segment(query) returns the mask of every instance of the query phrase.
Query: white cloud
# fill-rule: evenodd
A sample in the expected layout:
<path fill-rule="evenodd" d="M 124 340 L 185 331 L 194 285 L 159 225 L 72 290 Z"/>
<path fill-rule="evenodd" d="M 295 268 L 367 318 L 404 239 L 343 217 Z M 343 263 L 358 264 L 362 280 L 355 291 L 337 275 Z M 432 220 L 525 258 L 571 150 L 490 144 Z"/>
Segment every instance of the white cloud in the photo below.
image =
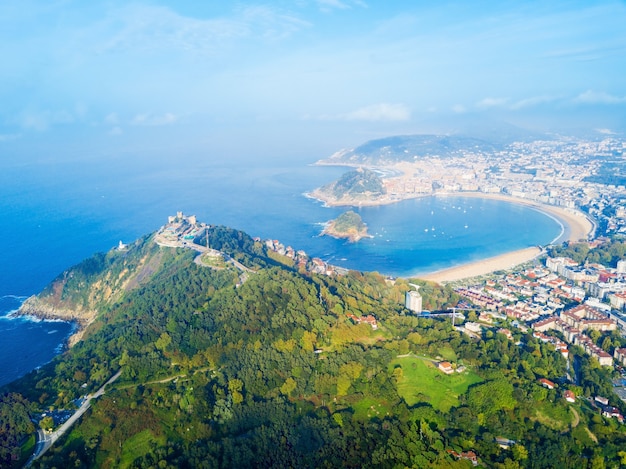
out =
<path fill-rule="evenodd" d="M 501 107 L 508 102 L 508 98 L 499 98 L 487 97 L 476 103 L 476 107 L 483 109 L 491 108 L 496 107 Z"/>
<path fill-rule="evenodd" d="M 460 104 L 457 104 L 452 107 L 452 111 L 459 114 L 467 112 L 467 108 L 464 106 Z"/>
<path fill-rule="evenodd" d="M 572 100 L 577 103 L 592 104 L 613 104 L 626 103 L 626 96 L 622 96 L 622 97 L 609 94 L 605 92 L 600 92 L 592 90 L 587 90 L 586 92 L 582 93 Z"/>
<path fill-rule="evenodd" d="M 172 113 L 168 113 L 160 114 L 142 113 L 134 116 L 131 121 L 131 125 L 140 126 L 160 126 L 169 125 L 173 124 L 179 120 L 179 117 Z"/>
<path fill-rule="evenodd" d="M 108 133 L 110 135 L 115 136 L 123 134 L 123 130 L 118 126 L 115 126 L 110 129 Z"/>
<path fill-rule="evenodd" d="M 335 9 L 348 9 L 349 7 L 347 4 L 339 0 L 317 0 L 317 2 L 320 7 L 323 11 L 329 11 L 334 8 Z"/>
<path fill-rule="evenodd" d="M 351 9 L 353 5 L 358 7 L 367 8 L 367 6 L 364 1 L 358 0 L 347 1 L 337 0 L 317 0 L 317 3 L 321 11 L 326 12 L 332 11 L 334 9 L 340 9 L 342 10 Z"/>
<path fill-rule="evenodd" d="M 0 142 L 5 142 L 15 140 L 21 138 L 21 134 L 0 134 Z"/>
<path fill-rule="evenodd" d="M 557 100 L 558 98 L 553 96 L 549 96 L 538 96 L 527 98 L 517 101 L 510 106 L 510 109 L 514 110 L 518 110 L 526 108 L 534 107 L 542 104 L 552 102 Z"/>
<path fill-rule="evenodd" d="M 111 125 L 115 125 L 119 123 L 119 118 L 117 114 L 118 113 L 112 112 L 107 115 L 104 120 L 105 123 Z"/>
<path fill-rule="evenodd" d="M 164 6 L 130 5 L 113 11 L 96 28 L 92 27 L 87 34 L 96 34 L 98 46 L 97 53 L 123 51 L 153 52 L 158 53 L 168 49 L 186 52 L 193 52 L 211 55 L 218 55 L 224 52 L 225 45 L 241 39 L 263 40 L 278 40 L 286 38 L 298 31 L 311 25 L 308 22 L 266 6 L 250 6 L 237 10 L 229 16 L 206 19 L 200 19 L 184 16 Z"/>
<path fill-rule="evenodd" d="M 333 120 L 356 121 L 408 121 L 411 117 L 411 111 L 405 104 L 397 104 L 381 103 L 360 108 L 350 112 L 333 115 L 325 115 L 319 116 L 319 120 Z M 302 118 L 307 119 L 311 117 L 307 115 Z"/>
<path fill-rule="evenodd" d="M 42 131 L 46 130 L 51 126 L 57 124 L 68 124 L 76 121 L 76 116 L 70 112 L 63 110 L 52 111 L 48 110 L 41 111 L 37 110 L 26 110 L 21 113 L 17 119 L 17 122 L 22 128 L 32 130 Z"/>

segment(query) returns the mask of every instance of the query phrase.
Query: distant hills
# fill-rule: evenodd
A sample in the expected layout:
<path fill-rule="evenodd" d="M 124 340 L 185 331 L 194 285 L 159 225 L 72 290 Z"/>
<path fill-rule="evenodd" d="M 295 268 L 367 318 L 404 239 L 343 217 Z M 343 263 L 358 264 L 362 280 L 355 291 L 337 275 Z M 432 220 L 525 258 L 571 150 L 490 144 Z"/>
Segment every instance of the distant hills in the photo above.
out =
<path fill-rule="evenodd" d="M 502 148 L 502 145 L 472 137 L 441 135 L 405 135 L 388 137 L 369 141 L 353 149 L 341 150 L 332 155 L 329 159 L 321 161 L 325 163 L 332 164 L 344 163 L 349 164 L 366 164 L 375 165 L 385 163 L 393 163 L 403 161 L 413 161 L 420 158 L 438 156 L 444 158 L 458 156 L 468 152 L 490 153 Z"/>

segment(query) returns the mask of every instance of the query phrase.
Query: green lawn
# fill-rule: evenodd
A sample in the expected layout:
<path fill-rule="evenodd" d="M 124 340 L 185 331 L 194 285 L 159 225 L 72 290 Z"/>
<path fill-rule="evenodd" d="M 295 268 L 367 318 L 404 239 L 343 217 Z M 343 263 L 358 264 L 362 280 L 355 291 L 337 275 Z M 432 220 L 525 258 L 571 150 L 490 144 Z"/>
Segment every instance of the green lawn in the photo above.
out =
<path fill-rule="evenodd" d="M 554 404 L 547 401 L 536 403 L 536 409 L 535 418 L 541 423 L 555 430 L 565 430 L 573 422 L 573 415 L 569 410 L 569 408 L 563 405 Z"/>
<path fill-rule="evenodd" d="M 134 435 L 123 443 L 120 465 L 121 468 L 130 467 L 135 459 L 140 456 L 150 453 L 151 447 L 151 443 L 155 442 L 155 446 L 161 446 L 165 444 L 165 438 L 156 438 L 150 430 L 146 429 Z"/>
<path fill-rule="evenodd" d="M 445 412 L 449 411 L 451 407 L 458 405 L 458 396 L 466 392 L 469 386 L 482 381 L 480 377 L 471 371 L 447 375 L 438 370 L 432 362 L 415 357 L 395 358 L 388 367 L 391 374 L 396 366 L 400 366 L 402 370 L 402 375 L 396 386 L 399 395 L 404 398 L 408 405 L 413 405 L 419 402 L 428 402 L 435 408 Z"/>
<path fill-rule="evenodd" d="M 213 255 L 206 253 L 202 253 L 200 259 L 201 263 L 206 266 L 218 268 L 223 268 L 227 266 L 222 255 Z"/>
<path fill-rule="evenodd" d="M 15 468 L 22 468 L 30 457 L 34 451 L 34 448 L 36 443 L 36 439 L 33 433 L 22 445 L 20 449 L 20 456 L 18 461 L 11 463 L 10 467 Z"/>
<path fill-rule="evenodd" d="M 354 419 L 361 421 L 365 421 L 377 417 L 382 420 L 388 415 L 392 415 L 392 408 L 385 402 L 371 397 L 367 397 L 351 406 L 354 412 Z"/>
<path fill-rule="evenodd" d="M 454 351 L 451 347 L 443 347 L 438 350 L 439 354 L 443 359 L 451 362 L 455 362 L 457 361 L 457 357 L 455 352 Z"/>

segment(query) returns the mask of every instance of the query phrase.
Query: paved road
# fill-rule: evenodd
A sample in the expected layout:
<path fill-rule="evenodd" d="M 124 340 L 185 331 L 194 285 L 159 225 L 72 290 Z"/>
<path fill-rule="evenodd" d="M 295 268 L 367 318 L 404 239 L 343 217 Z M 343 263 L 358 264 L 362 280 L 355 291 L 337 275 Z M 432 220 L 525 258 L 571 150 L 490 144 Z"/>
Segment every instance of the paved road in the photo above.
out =
<path fill-rule="evenodd" d="M 37 432 L 37 442 L 35 447 L 35 451 L 24 467 L 29 467 L 32 463 L 35 460 L 42 456 L 66 431 L 70 429 L 73 424 L 89 409 L 92 399 L 96 399 L 104 394 L 106 386 L 114 382 L 120 376 L 122 371 L 120 370 L 115 374 L 99 389 L 93 394 L 87 396 L 84 402 L 68 420 L 56 430 L 48 434 L 40 429 Z"/>

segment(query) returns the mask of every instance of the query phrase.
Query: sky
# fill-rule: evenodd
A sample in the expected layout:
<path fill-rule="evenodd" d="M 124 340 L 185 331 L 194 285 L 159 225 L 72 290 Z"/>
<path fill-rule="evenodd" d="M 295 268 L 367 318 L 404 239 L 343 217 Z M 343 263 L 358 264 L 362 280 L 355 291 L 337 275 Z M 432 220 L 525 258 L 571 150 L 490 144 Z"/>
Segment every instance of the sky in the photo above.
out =
<path fill-rule="evenodd" d="M 398 134 L 453 131 L 460 121 L 503 121 L 530 128 L 572 128 L 622 132 L 626 126 L 626 3 L 622 1 L 437 1 L 302 0 L 282 1 L 214 1 L 25 0 L 0 2 L 0 158 L 19 155 L 79 158 L 131 154 L 212 154 L 237 157 L 289 157 L 315 160 L 372 138 Z"/>

